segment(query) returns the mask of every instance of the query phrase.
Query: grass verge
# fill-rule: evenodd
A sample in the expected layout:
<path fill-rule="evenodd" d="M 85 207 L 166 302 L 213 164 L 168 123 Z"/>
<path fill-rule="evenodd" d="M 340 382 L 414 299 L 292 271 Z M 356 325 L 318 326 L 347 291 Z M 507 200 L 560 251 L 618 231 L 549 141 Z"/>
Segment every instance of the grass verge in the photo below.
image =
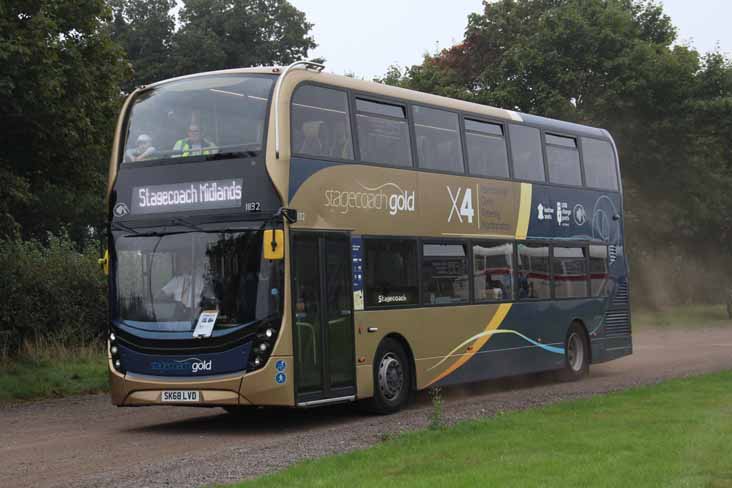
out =
<path fill-rule="evenodd" d="M 105 391 L 108 391 L 108 378 L 106 356 L 102 347 L 97 344 L 78 346 L 53 345 L 44 340 L 43 343 L 26 344 L 17 358 L 0 360 L 0 403 L 6 403 Z"/>
<path fill-rule="evenodd" d="M 732 321 L 727 317 L 726 305 L 677 305 L 679 306 L 667 307 L 657 310 L 633 309 L 632 322 L 634 327 L 688 328 L 724 326 L 732 327 Z"/>
<path fill-rule="evenodd" d="M 598 487 L 638 486 L 732 487 L 732 455 L 728 449 L 732 434 L 732 372 L 671 381 L 653 386 L 463 423 L 444 430 L 428 430 L 402 435 L 366 450 L 300 463 L 280 473 L 236 485 L 238 487 L 323 486 L 558 486 Z"/>

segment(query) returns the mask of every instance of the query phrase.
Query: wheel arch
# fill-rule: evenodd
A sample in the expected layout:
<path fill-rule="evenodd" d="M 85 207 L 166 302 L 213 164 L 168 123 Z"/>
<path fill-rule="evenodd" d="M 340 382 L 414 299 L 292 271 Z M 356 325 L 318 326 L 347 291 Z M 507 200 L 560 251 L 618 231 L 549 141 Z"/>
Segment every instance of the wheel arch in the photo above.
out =
<path fill-rule="evenodd" d="M 575 317 L 570 323 L 570 328 L 575 325 L 579 327 L 583 331 L 585 336 L 588 356 L 588 363 L 592 364 L 593 360 L 592 355 L 592 344 L 591 344 L 589 332 L 584 321 L 580 317 Z"/>
<path fill-rule="evenodd" d="M 402 335 L 395 332 L 391 332 L 383 337 L 377 347 L 377 351 L 382 342 L 388 338 L 394 340 L 400 344 L 406 353 L 410 371 L 410 390 L 415 392 L 417 383 L 416 380 L 416 364 L 414 354 L 410 345 L 406 338 Z M 371 362 L 375 363 L 375 359 Z"/>

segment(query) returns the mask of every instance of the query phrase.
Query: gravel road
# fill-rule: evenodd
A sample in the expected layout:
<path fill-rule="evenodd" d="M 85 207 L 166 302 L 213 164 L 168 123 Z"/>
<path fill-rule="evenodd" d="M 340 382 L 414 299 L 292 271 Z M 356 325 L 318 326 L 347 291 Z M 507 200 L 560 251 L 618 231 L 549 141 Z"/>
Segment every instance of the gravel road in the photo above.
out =
<path fill-rule="evenodd" d="M 398 414 L 386 417 L 366 415 L 346 406 L 304 410 L 271 409 L 254 411 L 244 418 L 235 418 L 218 409 L 198 409 L 179 407 L 118 408 L 111 406 L 106 395 L 87 396 L 0 408 L 0 487 L 144 487 L 194 487 L 230 482 L 278 470 L 299 460 L 367 447 L 395 433 L 422 428 L 427 425 L 430 408 L 429 398 L 422 394 L 413 406 Z M 576 383 L 556 383 L 545 377 L 523 377 L 443 390 L 445 419 L 449 422 L 494 414 L 499 411 L 516 410 L 657 382 L 669 378 L 732 369 L 732 331 L 731 327 L 664 331 L 646 329 L 635 334 L 635 354 L 617 361 L 592 367 L 590 378 Z"/>

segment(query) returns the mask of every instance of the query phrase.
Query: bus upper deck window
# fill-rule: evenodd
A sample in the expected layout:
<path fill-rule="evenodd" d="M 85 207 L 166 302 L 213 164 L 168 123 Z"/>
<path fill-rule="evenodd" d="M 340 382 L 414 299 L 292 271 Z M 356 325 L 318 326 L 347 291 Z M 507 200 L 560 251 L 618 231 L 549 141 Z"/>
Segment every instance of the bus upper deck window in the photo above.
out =
<path fill-rule="evenodd" d="M 588 187 L 618 191 L 618 181 L 616 169 L 614 153 L 611 144 L 605 141 L 587 138 L 581 138 L 586 184 Z"/>
<path fill-rule="evenodd" d="M 465 133 L 469 170 L 471 175 L 504 178 L 509 178 L 508 158 L 503 126 L 497 124 L 465 119 Z"/>
<path fill-rule="evenodd" d="M 451 112 L 414 105 L 413 110 L 416 144 L 419 167 L 460 173 L 464 172 L 462 149 L 460 138 L 458 115 Z"/>
<path fill-rule="evenodd" d="M 310 85 L 305 85 L 298 88 L 293 97 L 292 108 L 292 153 L 338 159 L 353 160 L 353 149 L 347 99 L 345 92 L 333 89 Z"/>
<path fill-rule="evenodd" d="M 360 99 L 356 99 L 356 106 L 357 110 L 356 121 L 357 131 L 361 160 L 369 162 L 398 166 L 412 166 L 412 160 L 409 131 L 403 106 Z"/>
<path fill-rule="evenodd" d="M 229 154 L 236 155 L 262 150 L 267 106 L 275 77 L 264 75 L 205 75 L 177 81 L 166 82 L 143 91 L 136 96 L 129 112 L 123 159 L 125 163 L 160 160 L 175 158 L 179 159 Z"/>
<path fill-rule="evenodd" d="M 511 124 L 509 133 L 510 135 L 511 149 L 513 162 L 513 174 L 516 179 L 523 180 L 541 182 L 545 181 L 545 172 L 544 168 L 539 129 L 531 127 L 516 125 Z"/>
<path fill-rule="evenodd" d="M 580 165 L 580 159 L 575 138 L 555 135 L 551 134 L 545 134 L 547 160 L 548 164 L 550 182 L 555 183 L 578 186 L 582 185 L 582 179 Z"/>

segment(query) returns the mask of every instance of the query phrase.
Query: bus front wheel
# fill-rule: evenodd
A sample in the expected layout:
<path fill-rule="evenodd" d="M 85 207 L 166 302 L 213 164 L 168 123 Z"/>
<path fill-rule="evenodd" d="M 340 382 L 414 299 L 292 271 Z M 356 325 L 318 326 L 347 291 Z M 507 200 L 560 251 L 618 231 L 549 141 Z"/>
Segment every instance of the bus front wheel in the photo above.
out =
<path fill-rule="evenodd" d="M 375 356 L 373 376 L 374 386 L 374 393 L 369 409 L 377 413 L 386 414 L 395 412 L 405 405 L 409 397 L 411 381 L 411 369 L 404 349 L 400 343 L 394 339 L 386 337 L 381 343 L 378 348 Z"/>
<path fill-rule="evenodd" d="M 586 376 L 589 372 L 589 342 L 587 336 L 583 327 L 577 323 L 573 323 L 570 327 L 565 340 L 565 348 L 564 367 L 559 374 L 560 379 L 564 381 L 576 381 Z"/>

